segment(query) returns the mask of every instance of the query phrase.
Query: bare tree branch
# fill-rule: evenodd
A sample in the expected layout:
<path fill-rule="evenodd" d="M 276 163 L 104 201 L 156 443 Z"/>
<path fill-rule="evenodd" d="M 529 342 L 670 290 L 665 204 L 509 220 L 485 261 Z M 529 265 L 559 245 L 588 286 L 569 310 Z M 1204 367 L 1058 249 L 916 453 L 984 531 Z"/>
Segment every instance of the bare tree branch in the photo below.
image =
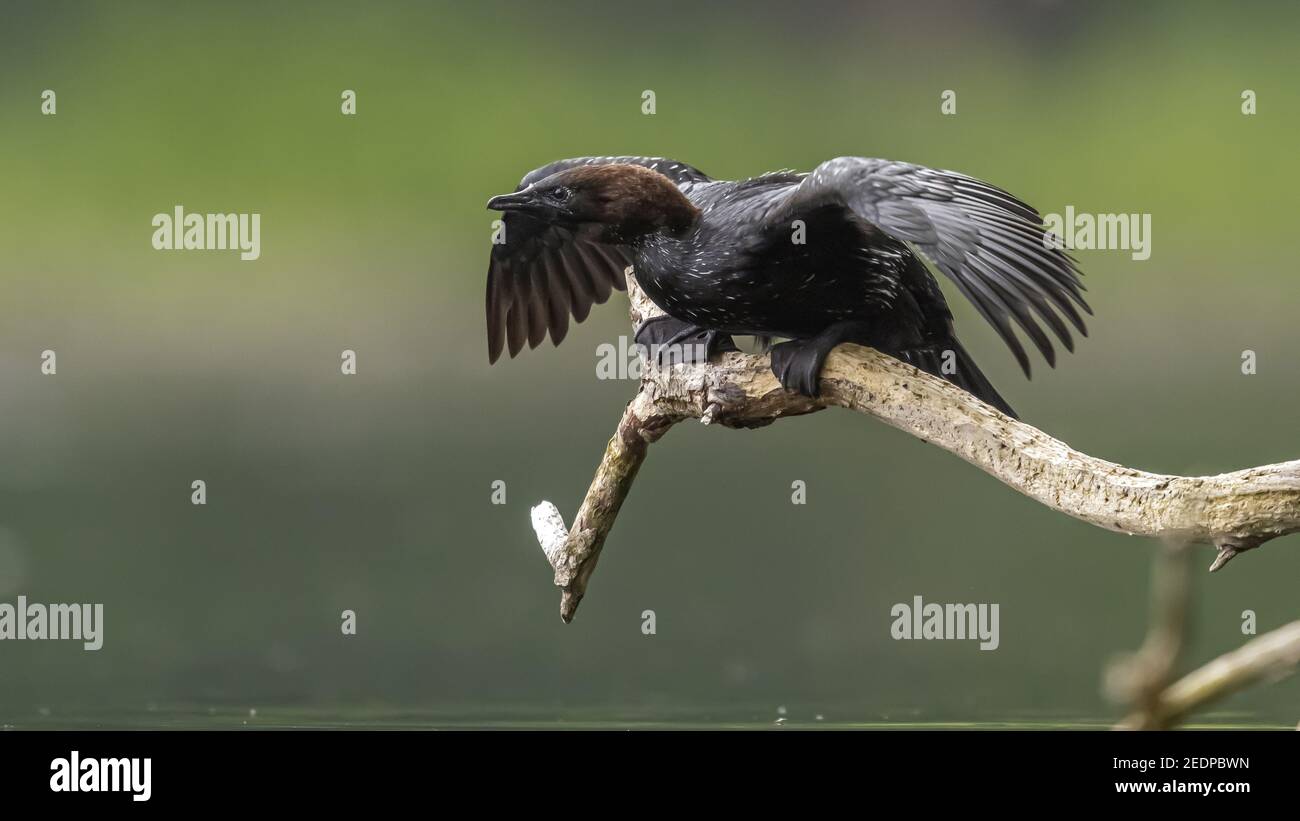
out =
<path fill-rule="evenodd" d="M 1166 687 L 1151 701 L 1128 717 L 1118 726 L 1122 729 L 1160 729 L 1175 726 L 1194 710 L 1257 682 L 1279 679 L 1292 673 L 1300 663 L 1300 621 L 1295 621 L 1255 638 L 1241 647 L 1217 658 Z"/>
<path fill-rule="evenodd" d="M 1131 707 L 1131 714 L 1119 727 L 1129 729 L 1165 729 L 1162 704 L 1164 692 L 1175 676 L 1179 660 L 1187 643 L 1191 581 L 1189 554 L 1186 543 L 1167 540 L 1155 556 L 1151 586 L 1151 612 L 1148 631 L 1142 646 L 1137 652 L 1117 659 L 1108 666 L 1105 678 L 1105 689 L 1111 699 Z"/>
<path fill-rule="evenodd" d="M 639 392 L 627 406 L 564 543 L 554 538 L 563 521 L 551 503 L 545 501 L 533 512 L 539 538 L 555 571 L 555 583 L 563 589 L 561 616 L 567 622 L 573 618 L 609 532 L 650 445 L 676 423 L 689 418 L 733 428 L 756 428 L 784 417 L 812 413 L 834 405 L 870 415 L 968 461 L 1029 498 L 1088 523 L 1124 533 L 1215 545 L 1219 551 L 1211 570 L 1270 539 L 1300 530 L 1300 460 L 1256 467 L 1215 476 L 1187 477 L 1147 473 L 1083 454 L 1031 426 L 1009 418 L 955 386 L 869 348 L 844 344 L 831 353 L 823 369 L 817 401 L 784 391 L 771 372 L 768 356 L 730 352 L 706 364 L 645 365 Z M 645 296 L 628 270 L 633 326 L 661 313 Z"/>

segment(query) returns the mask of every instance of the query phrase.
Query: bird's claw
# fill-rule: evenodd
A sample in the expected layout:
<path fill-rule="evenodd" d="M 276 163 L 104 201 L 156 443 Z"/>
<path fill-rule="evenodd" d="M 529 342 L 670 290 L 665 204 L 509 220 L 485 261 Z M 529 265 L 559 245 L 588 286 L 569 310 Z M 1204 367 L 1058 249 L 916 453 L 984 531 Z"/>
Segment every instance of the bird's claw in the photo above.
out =
<path fill-rule="evenodd" d="M 634 337 L 637 344 L 643 346 L 658 365 L 699 362 L 706 361 L 718 353 L 739 350 L 730 334 L 714 330 L 708 330 L 666 316 L 646 320 L 638 329 Z"/>
<path fill-rule="evenodd" d="M 770 352 L 772 372 L 785 389 L 814 399 L 818 393 L 818 379 L 824 357 L 819 357 L 816 347 L 799 340 L 791 340 L 773 345 Z"/>

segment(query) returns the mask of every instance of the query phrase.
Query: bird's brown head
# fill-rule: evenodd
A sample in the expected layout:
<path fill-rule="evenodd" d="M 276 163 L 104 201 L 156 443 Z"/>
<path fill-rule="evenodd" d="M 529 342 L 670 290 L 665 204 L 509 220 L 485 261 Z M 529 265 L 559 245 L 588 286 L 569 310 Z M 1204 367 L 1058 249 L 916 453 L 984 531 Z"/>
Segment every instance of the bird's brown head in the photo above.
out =
<path fill-rule="evenodd" d="M 596 238 L 607 242 L 626 243 L 655 232 L 675 234 L 688 230 L 699 215 L 699 211 L 666 176 L 648 168 L 629 164 L 600 164 L 571 168 L 551 175 L 515 193 L 494 197 L 486 204 L 489 209 L 507 212 L 520 212 L 546 222 L 578 227 L 589 226 Z"/>

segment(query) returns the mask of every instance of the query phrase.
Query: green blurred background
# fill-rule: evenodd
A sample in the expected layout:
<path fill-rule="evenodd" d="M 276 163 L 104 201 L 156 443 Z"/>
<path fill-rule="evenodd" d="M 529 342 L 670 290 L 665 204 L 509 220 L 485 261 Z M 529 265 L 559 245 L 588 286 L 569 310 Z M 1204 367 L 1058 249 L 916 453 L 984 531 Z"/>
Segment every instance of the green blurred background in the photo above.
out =
<path fill-rule="evenodd" d="M 1300 176 L 1295 4 L 954 2 L 878 4 L 404 3 L 12 3 L 0 9 L 0 601 L 103 602 L 106 643 L 94 654 L 71 642 L 0 642 L 0 724 L 15 726 L 577 723 L 771 723 L 781 706 L 790 722 L 1089 724 L 1118 716 L 1099 691 L 1104 664 L 1143 638 L 1152 543 L 1098 530 L 1041 507 L 938 449 L 856 415 L 832 411 L 747 433 L 679 426 L 651 451 L 574 624 L 560 624 L 557 591 L 529 526 L 529 506 L 550 498 L 570 520 L 634 382 L 595 379 L 596 347 L 630 331 L 621 294 L 554 347 L 488 368 L 481 308 L 492 215 L 482 204 L 556 157 L 621 153 L 672 156 L 726 179 L 852 154 L 909 160 L 985 177 L 1047 211 L 1151 212 L 1154 253 L 1143 263 L 1118 250 L 1079 252 L 1096 316 L 1078 352 L 1026 382 L 987 325 L 949 288 L 964 342 L 1023 418 L 1088 453 L 1155 471 L 1204 474 L 1296 457 L 1300 291 L 1292 238 Z M 1261 632 L 1296 618 L 1300 544 L 1292 536 L 1197 581 L 1191 664 L 1241 644 L 1241 611 L 1256 610 Z M 190 210 L 262 213 L 262 257 L 153 251 L 151 217 L 180 203 Z M 912 600 L 1000 603 L 1001 647 L 891 640 L 889 608 Z M 1300 716 L 1295 680 L 1234 697 L 1201 721 L 1293 727 Z M 342 349 L 358 351 L 358 375 L 339 374 Z M 341 90 L 357 90 L 358 115 L 340 115 Z M 357 611 L 358 636 L 340 635 L 341 610 Z M 1257 91 L 1259 114 L 1241 115 L 1241 90 Z M 208 482 L 207 506 L 190 505 L 192 480 Z M 57 91 L 57 115 L 40 115 L 41 90 Z M 39 373 L 44 349 L 57 350 L 58 376 Z M 940 115 L 942 90 L 957 91 L 957 116 Z M 794 479 L 808 483 L 808 505 L 789 504 Z M 1258 374 L 1241 375 L 1242 350 L 1258 352 Z M 642 610 L 656 610 L 658 635 L 641 634 Z M 506 481 L 508 505 L 491 505 L 491 482 Z M 657 92 L 657 114 L 640 113 L 644 89 Z"/>

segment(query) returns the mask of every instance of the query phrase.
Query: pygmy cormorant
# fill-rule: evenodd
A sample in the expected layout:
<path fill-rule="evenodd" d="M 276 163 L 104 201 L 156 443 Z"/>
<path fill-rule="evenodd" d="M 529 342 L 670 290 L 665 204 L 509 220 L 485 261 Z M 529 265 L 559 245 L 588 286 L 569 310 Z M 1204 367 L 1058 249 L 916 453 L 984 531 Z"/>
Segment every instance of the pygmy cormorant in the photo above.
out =
<path fill-rule="evenodd" d="M 1006 342 L 1028 377 L 1030 361 L 1012 327 L 1013 320 L 1053 367 L 1056 353 L 1041 321 L 1072 351 L 1073 341 L 1066 320 L 1086 336 L 1080 309 L 1088 312 L 1076 262 L 1046 235 L 1039 213 L 1004 190 L 963 174 L 890 160 L 844 157 L 826 161 L 809 173 L 775 172 L 742 181 L 716 181 L 689 165 L 666 159 L 635 157 L 588 157 L 557 161 L 526 174 L 514 193 L 491 198 L 487 208 L 504 212 L 504 240 L 492 248 L 486 298 L 489 359 L 493 363 L 507 346 L 512 358 L 526 343 L 534 348 L 549 334 L 556 345 L 566 336 L 570 314 L 578 322 L 624 284 L 624 270 L 630 263 L 646 295 L 667 314 L 637 328 L 636 342 L 647 345 L 702 344 L 709 353 L 734 349 L 731 334 L 787 338 L 771 349 L 772 370 L 785 388 L 814 397 L 821 368 L 832 347 L 847 342 L 865 344 L 952 382 L 1008 414 L 1015 415 L 955 337 L 952 314 L 923 257 L 950 278 Z"/>

